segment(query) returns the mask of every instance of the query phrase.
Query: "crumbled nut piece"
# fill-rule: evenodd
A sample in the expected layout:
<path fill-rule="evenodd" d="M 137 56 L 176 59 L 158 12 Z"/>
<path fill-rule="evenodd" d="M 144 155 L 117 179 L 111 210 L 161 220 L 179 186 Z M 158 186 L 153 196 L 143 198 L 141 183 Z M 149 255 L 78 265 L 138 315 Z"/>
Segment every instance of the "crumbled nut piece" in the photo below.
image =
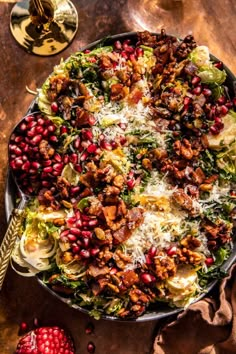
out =
<path fill-rule="evenodd" d="M 176 265 L 174 259 L 166 255 L 162 252 L 159 252 L 155 258 L 154 257 L 155 273 L 159 279 L 163 280 L 175 275 L 176 271 Z"/>
<path fill-rule="evenodd" d="M 177 252 L 178 257 L 181 263 L 182 262 L 187 264 L 191 264 L 196 265 L 200 263 L 201 263 L 202 259 L 202 255 L 200 253 L 192 251 L 191 250 L 186 248 L 186 247 L 181 248 L 183 249 L 178 249 Z"/>
<path fill-rule="evenodd" d="M 121 250 L 118 249 L 114 252 L 113 257 L 113 258 L 116 262 L 117 266 L 121 269 L 125 269 L 125 268 L 127 264 L 132 262 L 132 260 L 130 256 L 124 254 Z"/>
<path fill-rule="evenodd" d="M 187 235 L 187 236 L 183 238 L 180 242 L 181 245 L 187 248 L 192 250 L 193 249 L 199 247 L 201 245 L 201 241 L 199 240 L 195 237 L 191 235 Z"/>

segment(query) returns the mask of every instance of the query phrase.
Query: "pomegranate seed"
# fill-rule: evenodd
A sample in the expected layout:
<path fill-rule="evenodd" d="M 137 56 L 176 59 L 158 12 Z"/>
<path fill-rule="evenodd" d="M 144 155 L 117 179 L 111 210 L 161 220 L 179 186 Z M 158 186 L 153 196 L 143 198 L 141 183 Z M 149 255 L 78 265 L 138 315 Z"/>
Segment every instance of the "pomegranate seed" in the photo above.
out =
<path fill-rule="evenodd" d="M 199 84 L 199 83 L 201 80 L 201 78 L 197 76 L 194 76 L 191 81 L 192 84 L 195 85 Z"/>
<path fill-rule="evenodd" d="M 30 167 L 30 163 L 31 162 L 27 161 L 22 165 L 22 170 L 28 172 Z"/>
<path fill-rule="evenodd" d="M 175 246 L 173 246 L 167 250 L 167 255 L 171 257 L 172 256 L 176 255 L 177 251 L 177 247 Z"/>
<path fill-rule="evenodd" d="M 36 135 L 31 139 L 31 144 L 34 145 L 38 145 L 42 139 L 42 135 L 40 134 Z"/>
<path fill-rule="evenodd" d="M 192 91 L 193 94 L 196 95 L 200 95 L 202 89 L 201 86 L 196 86 Z"/>
<path fill-rule="evenodd" d="M 85 249 L 82 249 L 79 254 L 80 254 L 81 257 L 87 259 L 90 257 L 90 251 Z"/>
<path fill-rule="evenodd" d="M 121 145 L 125 145 L 127 141 L 126 137 L 122 136 L 119 138 L 120 142 Z"/>
<path fill-rule="evenodd" d="M 140 276 L 141 279 L 144 284 L 148 284 L 153 283 L 156 279 L 154 276 L 149 273 L 142 273 Z"/>
<path fill-rule="evenodd" d="M 154 246 L 153 246 L 149 249 L 148 254 L 151 258 L 155 257 L 155 256 L 157 252 L 157 248 Z"/>
<path fill-rule="evenodd" d="M 210 89 L 206 88 L 205 87 L 202 91 L 203 95 L 206 97 L 208 97 L 212 95 L 212 91 Z"/>
<path fill-rule="evenodd" d="M 78 186 L 74 186 L 76 187 L 71 187 L 70 190 L 70 195 L 73 196 L 74 196 L 79 193 L 80 189 L 80 187 Z"/>
<path fill-rule="evenodd" d="M 86 140 L 92 141 L 93 137 L 93 134 L 91 130 L 82 130 L 82 137 L 85 141 Z"/>
<path fill-rule="evenodd" d="M 236 97 L 234 97 L 232 101 L 234 107 L 236 107 Z"/>
<path fill-rule="evenodd" d="M 87 345 L 87 349 L 88 353 L 92 353 L 91 354 L 95 353 L 95 346 L 93 342 L 89 342 Z"/>
<path fill-rule="evenodd" d="M 22 136 L 16 136 L 14 140 L 17 144 L 18 143 L 22 142 L 23 138 Z"/>
<path fill-rule="evenodd" d="M 90 244 L 90 239 L 88 238 L 83 238 L 83 245 L 86 250 L 89 246 Z"/>
<path fill-rule="evenodd" d="M 145 261 L 147 265 L 151 265 L 153 262 L 151 258 L 147 253 L 145 256 Z"/>
<path fill-rule="evenodd" d="M 49 125 L 48 128 L 49 133 L 50 132 L 54 132 L 56 129 L 57 128 L 53 125 Z"/>
<path fill-rule="evenodd" d="M 112 274 L 116 274 L 118 271 L 119 270 L 115 267 L 113 267 L 111 268 L 109 273 Z"/>
<path fill-rule="evenodd" d="M 97 61 L 95 57 L 93 56 L 94 57 L 89 57 L 87 60 L 92 63 L 95 63 Z"/>
<path fill-rule="evenodd" d="M 72 252 L 75 253 L 79 253 L 80 251 L 80 246 L 78 245 L 74 245 L 72 248 Z"/>
<path fill-rule="evenodd" d="M 32 115 L 27 115 L 29 116 L 25 117 L 25 121 L 28 123 L 34 121 L 34 116 Z"/>
<path fill-rule="evenodd" d="M 94 227 L 92 226 L 97 226 L 98 224 L 98 220 L 96 219 L 92 219 L 94 220 L 89 220 L 88 223 L 89 224 L 85 226 L 87 226 Z"/>
<path fill-rule="evenodd" d="M 116 149 L 118 146 L 117 142 L 113 141 L 111 143 L 112 149 Z"/>
<path fill-rule="evenodd" d="M 127 55 L 126 51 L 123 50 L 121 53 L 121 55 L 124 59 L 128 60 L 128 53 Z"/>
<path fill-rule="evenodd" d="M 14 164 L 15 162 L 15 166 L 18 170 L 19 169 L 22 167 L 23 163 L 23 161 L 19 158 L 17 159 L 15 159 Z"/>
<path fill-rule="evenodd" d="M 77 137 L 74 142 L 74 147 L 75 149 L 79 149 L 81 142 L 79 137 Z"/>
<path fill-rule="evenodd" d="M 38 171 L 36 170 L 38 169 L 30 168 L 28 172 L 30 173 L 28 174 L 37 174 Z"/>
<path fill-rule="evenodd" d="M 218 124 L 222 123 L 222 119 L 219 117 L 215 117 L 214 119 L 217 124 Z"/>
<path fill-rule="evenodd" d="M 23 150 L 26 154 L 29 150 L 29 145 L 25 145 L 23 149 Z"/>
<path fill-rule="evenodd" d="M 57 102 L 52 102 L 51 106 L 51 110 L 55 113 L 59 112 L 58 111 L 58 106 Z"/>
<path fill-rule="evenodd" d="M 90 153 L 95 153 L 97 149 L 97 145 L 95 144 L 90 144 L 87 149 L 87 152 Z"/>
<path fill-rule="evenodd" d="M 226 105 L 222 105 L 221 108 L 221 113 L 223 116 L 227 114 L 228 112 L 228 107 L 227 109 Z"/>
<path fill-rule="evenodd" d="M 120 123 L 118 124 L 121 129 L 125 131 L 127 127 L 127 123 Z"/>
<path fill-rule="evenodd" d="M 31 164 L 32 167 L 36 169 L 38 169 L 42 166 L 41 165 L 39 162 L 35 161 L 34 160 Z"/>
<path fill-rule="evenodd" d="M 228 109 L 231 109 L 233 107 L 233 103 L 229 101 L 227 102 L 225 103 L 227 104 L 225 104 Z"/>
<path fill-rule="evenodd" d="M 221 61 L 217 61 L 219 62 L 214 63 L 214 66 L 219 69 L 222 70 L 223 68 L 223 63 Z"/>
<path fill-rule="evenodd" d="M 131 39 L 127 38 L 129 39 L 125 39 L 123 42 L 123 46 L 131 43 Z"/>
<path fill-rule="evenodd" d="M 72 217 L 71 217 L 67 219 L 67 223 L 71 226 L 76 222 L 76 217 L 74 216 Z"/>
<path fill-rule="evenodd" d="M 22 125 L 21 123 L 19 127 L 21 131 L 26 131 L 27 130 L 27 126 L 26 123 L 23 122 Z"/>
<path fill-rule="evenodd" d="M 21 156 L 22 154 L 22 150 L 18 147 L 16 146 L 14 149 L 14 154 L 18 156 Z"/>
<path fill-rule="evenodd" d="M 91 256 L 94 257 L 100 252 L 100 249 L 98 248 L 92 248 L 90 251 Z"/>
<path fill-rule="evenodd" d="M 85 149 L 89 148 L 88 147 L 91 143 L 88 141 L 82 141 L 81 143 L 81 147 L 83 147 Z"/>
<path fill-rule="evenodd" d="M 43 118 L 38 118 L 37 123 L 37 124 L 41 126 L 44 125 L 45 121 Z"/>
<path fill-rule="evenodd" d="M 51 173 L 53 170 L 54 169 L 50 166 L 46 167 L 43 168 L 43 172 L 47 173 Z"/>
<path fill-rule="evenodd" d="M 96 120 L 94 116 L 92 115 L 91 114 L 88 118 L 88 124 L 92 126 L 95 124 Z"/>
<path fill-rule="evenodd" d="M 220 134 L 219 133 L 219 129 L 214 125 L 213 124 L 210 128 L 210 132 L 214 135 Z"/>
<path fill-rule="evenodd" d="M 185 97 L 184 100 L 184 106 L 189 106 L 189 105 L 191 102 L 191 98 L 189 97 Z"/>
<path fill-rule="evenodd" d="M 122 49 L 122 45 L 120 41 L 118 41 L 118 40 L 114 42 L 114 48 L 118 50 L 121 50 Z"/>
<path fill-rule="evenodd" d="M 42 126 L 36 126 L 35 129 L 36 133 L 41 134 L 43 133 L 44 129 Z"/>
<path fill-rule="evenodd" d="M 236 191 L 232 190 L 230 191 L 230 195 L 233 199 L 234 198 L 236 197 Z"/>
<path fill-rule="evenodd" d="M 144 52 L 142 48 L 138 47 L 135 49 L 135 53 L 137 57 L 139 57 L 143 56 Z"/>
<path fill-rule="evenodd" d="M 106 150 L 111 151 L 112 149 L 112 145 L 106 141 L 104 140 L 106 139 L 100 141 L 100 147 Z"/>
<path fill-rule="evenodd" d="M 211 257 L 209 257 L 205 259 L 205 263 L 208 267 L 212 265 L 214 263 L 214 259 Z"/>
<path fill-rule="evenodd" d="M 75 166 L 74 164 L 74 168 L 77 172 L 81 173 L 82 172 L 82 168 L 80 164 L 76 164 Z"/>
<path fill-rule="evenodd" d="M 94 330 L 94 325 L 91 323 L 90 323 L 86 326 L 85 331 L 86 334 L 91 334 Z"/>
<path fill-rule="evenodd" d="M 45 160 L 42 162 L 43 166 L 45 166 L 46 167 L 51 165 L 52 163 L 52 161 L 48 159 L 49 160 Z"/>
<path fill-rule="evenodd" d="M 81 235 L 81 231 L 79 229 L 75 228 L 71 228 L 70 231 L 72 234 L 77 236 L 77 237 Z"/>
<path fill-rule="evenodd" d="M 63 134 L 67 134 L 68 132 L 68 128 L 65 126 L 61 126 L 60 131 L 61 136 Z"/>
<path fill-rule="evenodd" d="M 226 97 L 224 96 L 222 96 L 218 98 L 217 101 L 220 105 L 222 105 L 226 103 Z"/>
<path fill-rule="evenodd" d="M 82 162 L 86 160 L 88 156 L 88 154 L 89 153 L 86 152 L 82 153 L 80 157 L 80 161 L 82 161 Z"/>
<path fill-rule="evenodd" d="M 129 56 L 129 60 L 132 62 L 135 62 L 136 60 L 136 58 L 134 54 L 130 54 Z"/>
<path fill-rule="evenodd" d="M 89 49 L 85 49 L 84 52 L 86 54 L 90 53 L 91 51 Z"/>
<path fill-rule="evenodd" d="M 62 163 L 56 163 L 53 165 L 53 169 L 57 171 L 61 172 L 64 166 Z"/>
<path fill-rule="evenodd" d="M 67 230 L 63 230 L 60 235 L 61 239 L 62 238 L 66 237 L 69 233 L 69 232 L 68 228 Z"/>
<path fill-rule="evenodd" d="M 69 233 L 67 236 L 68 240 L 71 242 L 73 242 L 77 240 L 77 237 L 76 236 Z"/>
<path fill-rule="evenodd" d="M 63 160 L 64 164 L 68 164 L 69 162 L 69 155 L 65 155 L 63 158 Z"/>
<path fill-rule="evenodd" d="M 50 187 L 50 182 L 45 180 L 44 180 L 41 182 L 43 187 L 47 188 Z"/>
<path fill-rule="evenodd" d="M 128 189 L 131 190 L 135 187 L 135 182 L 136 184 L 135 179 L 131 179 L 129 180 L 128 180 L 126 184 L 127 184 Z"/>
<path fill-rule="evenodd" d="M 62 160 L 62 158 L 60 154 L 56 153 L 55 153 L 53 157 L 53 158 L 55 161 L 60 163 Z"/>
<path fill-rule="evenodd" d="M 49 140 L 52 142 L 58 142 L 58 138 L 54 135 L 53 135 L 49 137 Z"/>
<path fill-rule="evenodd" d="M 31 129 L 27 131 L 27 136 L 30 138 L 34 137 L 36 133 L 36 130 L 34 126 L 32 129 L 31 127 Z"/>
<path fill-rule="evenodd" d="M 49 133 L 47 128 L 45 128 L 42 134 L 43 137 L 48 137 L 48 135 Z"/>
<path fill-rule="evenodd" d="M 83 214 L 82 215 L 81 213 L 81 217 L 83 221 L 88 221 L 92 219 L 87 215 Z"/>
<path fill-rule="evenodd" d="M 27 330 L 28 328 L 28 326 L 26 322 L 21 322 L 20 327 L 20 331 L 24 331 L 23 332 Z"/>

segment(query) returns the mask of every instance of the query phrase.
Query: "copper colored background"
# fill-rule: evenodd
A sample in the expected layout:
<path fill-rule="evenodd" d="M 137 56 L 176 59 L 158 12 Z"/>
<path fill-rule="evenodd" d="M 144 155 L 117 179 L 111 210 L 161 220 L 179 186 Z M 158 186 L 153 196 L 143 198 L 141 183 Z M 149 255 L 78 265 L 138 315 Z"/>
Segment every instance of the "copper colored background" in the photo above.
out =
<path fill-rule="evenodd" d="M 25 89 L 26 85 L 32 89 L 39 88 L 61 58 L 66 58 L 81 47 L 106 35 L 144 29 L 144 25 L 133 13 L 132 0 L 73 0 L 79 15 L 79 30 L 72 44 L 63 52 L 55 56 L 45 58 L 30 55 L 20 48 L 11 35 L 9 28 L 9 16 L 14 3 L 0 0 L 0 155 L 0 241 L 6 229 L 6 224 L 4 204 L 4 194 L 7 160 L 7 144 L 11 130 L 18 121 L 26 112 L 29 105 L 33 98 Z M 87 342 L 91 340 L 96 344 L 96 354 L 144 354 L 151 353 L 153 339 L 160 326 L 156 321 L 136 324 L 91 320 L 95 325 L 95 333 L 89 336 L 85 334 L 85 326 L 91 321 L 89 317 L 70 308 L 49 294 L 37 283 L 36 279 L 28 279 L 19 276 L 9 269 L 0 297 L 0 354 L 13 354 L 18 340 L 18 334 L 19 324 L 23 321 L 32 326 L 34 318 L 38 318 L 42 325 L 58 324 L 67 328 L 75 339 L 77 354 L 87 354 Z M 208 45 L 212 53 L 223 61 L 236 74 L 236 0 L 184 0 L 182 5 L 174 15 L 174 22 L 166 26 L 166 31 L 182 37 L 192 31 L 198 44 Z M 145 29 L 160 31 L 162 24 L 161 20 L 155 19 Z"/>

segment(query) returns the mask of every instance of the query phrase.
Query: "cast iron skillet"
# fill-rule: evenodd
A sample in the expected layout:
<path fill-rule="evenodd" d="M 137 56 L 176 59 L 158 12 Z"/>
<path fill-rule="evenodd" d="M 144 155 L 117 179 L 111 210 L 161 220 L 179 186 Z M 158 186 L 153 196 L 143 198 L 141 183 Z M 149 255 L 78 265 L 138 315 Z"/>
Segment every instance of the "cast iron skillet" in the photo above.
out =
<path fill-rule="evenodd" d="M 173 308 L 163 303 L 159 304 L 152 304 L 146 312 L 145 314 L 137 318 L 131 319 L 121 319 L 115 316 L 103 315 L 102 318 L 108 320 L 123 322 L 143 322 L 153 320 L 157 320 L 174 315 L 184 310 L 183 308 Z M 5 198 L 5 208 L 7 221 L 9 219 L 11 212 L 15 205 L 16 187 L 13 179 L 9 171 L 6 179 Z M 82 51 L 86 49 L 93 49 L 100 45 L 108 45 L 117 40 L 124 40 L 129 38 L 135 40 L 137 37 L 137 32 L 129 32 L 127 33 L 119 34 L 107 37 L 96 41 L 80 49 Z M 57 293 L 52 290 L 38 277 L 38 281 L 48 292 L 73 308 L 87 314 L 89 311 L 77 305 L 71 303 L 70 299 Z M 236 93 L 236 78 L 230 70 L 224 65 L 224 68 L 227 74 L 226 85 L 229 89 L 229 94 L 232 95 Z M 234 242 L 232 253 L 227 261 L 220 267 L 219 271 L 227 272 L 236 260 L 236 239 Z M 215 287 L 219 280 L 213 280 L 205 290 L 205 292 L 198 297 L 194 302 L 196 302 L 201 299 Z M 38 110 L 37 101 L 37 96 L 31 104 L 25 115 L 29 114 Z M 215 56 L 211 55 L 211 60 L 216 61 L 220 61 Z"/>

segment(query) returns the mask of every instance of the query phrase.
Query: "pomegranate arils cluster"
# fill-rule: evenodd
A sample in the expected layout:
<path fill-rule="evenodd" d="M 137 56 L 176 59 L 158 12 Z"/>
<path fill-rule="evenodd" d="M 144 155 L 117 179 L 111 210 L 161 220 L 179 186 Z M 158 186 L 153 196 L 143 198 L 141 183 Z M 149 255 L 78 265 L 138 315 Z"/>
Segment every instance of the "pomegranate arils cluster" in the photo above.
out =
<path fill-rule="evenodd" d="M 66 334 L 64 330 L 56 326 L 52 327 L 41 327 L 31 331 L 21 338 L 17 346 L 15 354 L 71 354 L 75 354 L 75 349 L 71 337 L 67 334 Z"/>
<path fill-rule="evenodd" d="M 54 161 L 52 157 L 54 154 L 54 146 L 58 141 L 56 134 L 55 136 L 56 127 L 54 123 L 39 114 L 33 114 L 24 118 L 24 119 L 11 137 L 9 145 L 9 164 L 15 175 L 17 177 L 19 186 L 28 194 L 33 194 L 37 188 L 47 185 L 47 187 L 51 185 L 48 180 L 55 179 L 58 174 L 60 174 L 62 167 L 58 161 L 59 157 Z"/>

